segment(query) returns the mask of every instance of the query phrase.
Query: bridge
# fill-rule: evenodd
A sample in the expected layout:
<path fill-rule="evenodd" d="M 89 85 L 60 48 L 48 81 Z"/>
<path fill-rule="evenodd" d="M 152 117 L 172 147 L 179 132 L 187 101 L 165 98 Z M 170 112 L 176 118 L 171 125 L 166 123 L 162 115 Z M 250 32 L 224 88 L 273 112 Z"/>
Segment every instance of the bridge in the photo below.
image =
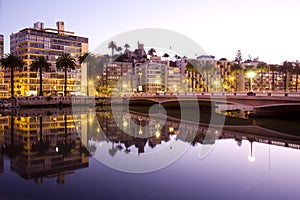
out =
<path fill-rule="evenodd" d="M 300 93 L 271 92 L 228 92 L 206 93 L 202 92 L 198 92 L 170 93 L 167 92 L 163 93 L 138 93 L 124 96 L 124 99 L 129 101 L 132 103 L 140 101 L 150 101 L 156 103 L 162 104 L 166 104 L 172 102 L 181 102 L 198 101 L 199 105 L 203 105 L 207 106 L 218 105 L 218 104 L 222 106 L 224 110 L 233 110 L 237 109 L 244 110 L 249 110 L 254 111 L 254 114 L 259 115 L 268 115 L 273 114 L 278 111 L 287 113 L 291 111 L 295 111 L 300 112 Z"/>

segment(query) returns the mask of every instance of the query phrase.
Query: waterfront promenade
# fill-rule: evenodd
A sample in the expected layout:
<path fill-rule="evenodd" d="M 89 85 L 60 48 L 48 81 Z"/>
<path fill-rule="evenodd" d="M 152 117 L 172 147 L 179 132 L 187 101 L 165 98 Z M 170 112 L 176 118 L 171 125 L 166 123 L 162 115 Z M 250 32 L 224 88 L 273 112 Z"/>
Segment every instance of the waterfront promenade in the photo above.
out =
<path fill-rule="evenodd" d="M 155 104 L 167 105 L 173 102 L 181 102 L 198 101 L 200 107 L 203 105 L 210 107 L 218 106 L 223 110 L 247 110 L 253 112 L 253 114 L 258 116 L 271 115 L 277 112 L 280 114 L 283 113 L 288 113 L 291 111 L 296 112 L 300 112 L 300 93 L 274 92 L 217 92 L 213 93 L 195 92 L 189 92 L 171 93 L 166 92 L 162 93 L 150 93 L 120 94 L 119 96 L 107 97 L 79 96 L 41 96 L 19 97 L 12 99 L 0 99 L 0 108 L 31 107 L 52 107 L 75 106 L 85 106 L 92 107 L 97 105 L 110 104 L 112 99 L 116 102 L 121 104 L 130 102 L 133 106 L 137 103 L 151 102 Z"/>

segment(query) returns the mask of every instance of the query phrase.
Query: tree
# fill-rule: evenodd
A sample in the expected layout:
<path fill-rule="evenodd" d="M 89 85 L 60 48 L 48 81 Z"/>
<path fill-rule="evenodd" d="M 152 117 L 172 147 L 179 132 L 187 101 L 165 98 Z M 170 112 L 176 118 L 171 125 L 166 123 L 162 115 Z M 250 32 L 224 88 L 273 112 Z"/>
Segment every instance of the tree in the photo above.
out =
<path fill-rule="evenodd" d="M 236 61 L 238 65 L 240 65 L 243 59 L 242 60 L 242 55 L 240 50 L 238 50 L 236 55 L 235 60 Z"/>
<path fill-rule="evenodd" d="M 165 53 L 164 53 L 162 57 L 166 58 L 165 59 L 169 58 L 169 54 Z"/>
<path fill-rule="evenodd" d="M 114 51 L 117 47 L 117 46 L 114 41 L 112 41 L 108 44 L 108 48 L 111 48 L 112 50 L 112 57 L 114 55 Z"/>
<path fill-rule="evenodd" d="M 64 85 L 64 96 L 68 95 L 67 94 L 67 72 L 69 69 L 74 70 L 75 70 L 76 66 L 76 63 L 74 58 L 68 53 L 63 53 L 61 56 L 56 59 L 56 65 L 57 69 L 62 70 L 64 70 L 65 76 L 64 75 L 65 80 Z"/>
<path fill-rule="evenodd" d="M 48 62 L 47 61 L 44 56 L 41 56 L 39 57 L 31 63 L 30 68 L 30 69 L 35 71 L 39 71 L 40 85 L 40 87 L 39 96 L 43 96 L 43 95 L 42 82 L 43 84 L 42 78 L 43 70 L 45 71 L 49 71 L 49 68 L 51 64 Z"/>
<path fill-rule="evenodd" d="M 155 55 L 153 54 L 157 52 L 156 51 L 154 48 L 152 48 L 148 50 L 148 55 L 152 56 L 151 57 Z"/>
<path fill-rule="evenodd" d="M 68 141 L 68 133 L 67 128 L 68 128 L 67 124 L 68 124 L 67 120 L 67 116 L 65 113 L 64 118 L 64 140 L 62 141 L 58 141 L 57 144 L 58 149 L 58 153 L 64 155 L 62 156 L 67 156 L 72 153 L 72 150 L 74 150 L 76 146 L 76 142 L 70 138 Z"/>
<path fill-rule="evenodd" d="M 118 51 L 119 55 L 123 49 L 122 47 L 117 47 L 116 50 Z"/>
<path fill-rule="evenodd" d="M 10 70 L 10 75 L 11 93 L 11 98 L 15 97 L 14 96 L 14 72 L 15 70 L 19 70 L 23 69 L 24 65 L 25 65 L 24 61 L 20 58 L 11 54 L 6 54 L 2 59 L 1 57 L 0 63 L 5 70 Z"/>
<path fill-rule="evenodd" d="M 50 147 L 50 142 L 48 138 L 45 141 L 43 138 L 43 118 L 44 117 L 40 116 L 40 132 L 39 139 L 31 145 L 31 151 L 36 152 L 40 155 L 44 155 L 49 149 Z"/>
<path fill-rule="evenodd" d="M 130 47 L 130 45 L 126 43 L 124 46 L 125 48 L 125 52 L 130 51 L 128 50 Z"/>
<path fill-rule="evenodd" d="M 95 79 L 97 75 L 99 75 L 100 74 L 102 69 L 98 69 L 97 67 L 99 66 L 100 68 L 100 64 L 98 63 L 97 62 L 95 55 L 89 52 L 87 52 L 83 54 L 83 55 L 78 58 L 80 64 L 86 63 L 87 65 L 87 78 L 90 79 Z"/>

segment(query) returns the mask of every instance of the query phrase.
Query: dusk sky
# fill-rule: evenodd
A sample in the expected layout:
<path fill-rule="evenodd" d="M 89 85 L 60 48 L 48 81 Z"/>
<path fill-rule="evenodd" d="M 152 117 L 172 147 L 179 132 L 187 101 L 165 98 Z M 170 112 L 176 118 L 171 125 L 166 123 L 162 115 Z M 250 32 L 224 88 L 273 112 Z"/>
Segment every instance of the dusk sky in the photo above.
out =
<path fill-rule="evenodd" d="M 57 20 L 64 21 L 66 30 L 74 31 L 76 35 L 84 36 L 89 38 L 89 50 L 92 51 L 98 46 L 113 36 L 131 30 L 143 28 L 162 28 L 178 32 L 195 41 L 209 54 L 214 55 L 218 59 L 223 57 L 233 60 L 237 50 L 241 50 L 244 60 L 248 58 L 249 53 L 253 59 L 259 56 L 260 60 L 270 63 L 280 63 L 286 60 L 294 61 L 300 59 L 300 30 L 299 25 L 300 14 L 299 10 L 300 4 L 299 0 L 254 0 L 250 1 L 236 0 L 197 0 L 175 1 L 168 0 L 162 1 L 155 0 L 149 1 L 134 0 L 116 1 L 87 0 L 83 1 L 59 0 L 44 1 L 40 0 L 21 1 L 14 0 L 0 0 L 0 33 L 5 34 L 5 52 L 9 52 L 9 35 L 27 27 L 32 27 L 34 22 L 41 21 L 45 23 L 45 27 L 54 27 Z M 122 46 L 125 44 L 117 44 Z"/>

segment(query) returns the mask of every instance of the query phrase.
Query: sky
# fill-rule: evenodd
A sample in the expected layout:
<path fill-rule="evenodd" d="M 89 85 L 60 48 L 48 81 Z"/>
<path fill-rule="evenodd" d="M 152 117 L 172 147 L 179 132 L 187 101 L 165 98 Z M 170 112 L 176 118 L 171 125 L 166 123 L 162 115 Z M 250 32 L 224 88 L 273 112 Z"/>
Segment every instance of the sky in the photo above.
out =
<path fill-rule="evenodd" d="M 300 14 L 298 10 L 300 6 L 300 0 L 192 0 L 163 0 L 154 0 L 150 1 L 136 0 L 107 1 L 101 0 L 53 0 L 49 1 L 37 0 L 0 0 L 0 33 L 5 35 L 5 52 L 9 52 L 9 35 L 27 27 L 32 27 L 34 22 L 41 21 L 45 23 L 45 27 L 56 28 L 56 21 L 64 21 L 66 30 L 74 31 L 76 35 L 89 37 L 89 51 L 92 51 L 115 35 L 140 28 L 161 28 L 177 32 L 184 35 L 202 47 L 207 54 L 214 55 L 217 59 L 224 58 L 234 60 L 237 50 L 241 50 L 244 59 L 259 57 L 259 60 L 274 64 L 279 64 L 286 60 L 293 61 L 300 60 Z"/>

